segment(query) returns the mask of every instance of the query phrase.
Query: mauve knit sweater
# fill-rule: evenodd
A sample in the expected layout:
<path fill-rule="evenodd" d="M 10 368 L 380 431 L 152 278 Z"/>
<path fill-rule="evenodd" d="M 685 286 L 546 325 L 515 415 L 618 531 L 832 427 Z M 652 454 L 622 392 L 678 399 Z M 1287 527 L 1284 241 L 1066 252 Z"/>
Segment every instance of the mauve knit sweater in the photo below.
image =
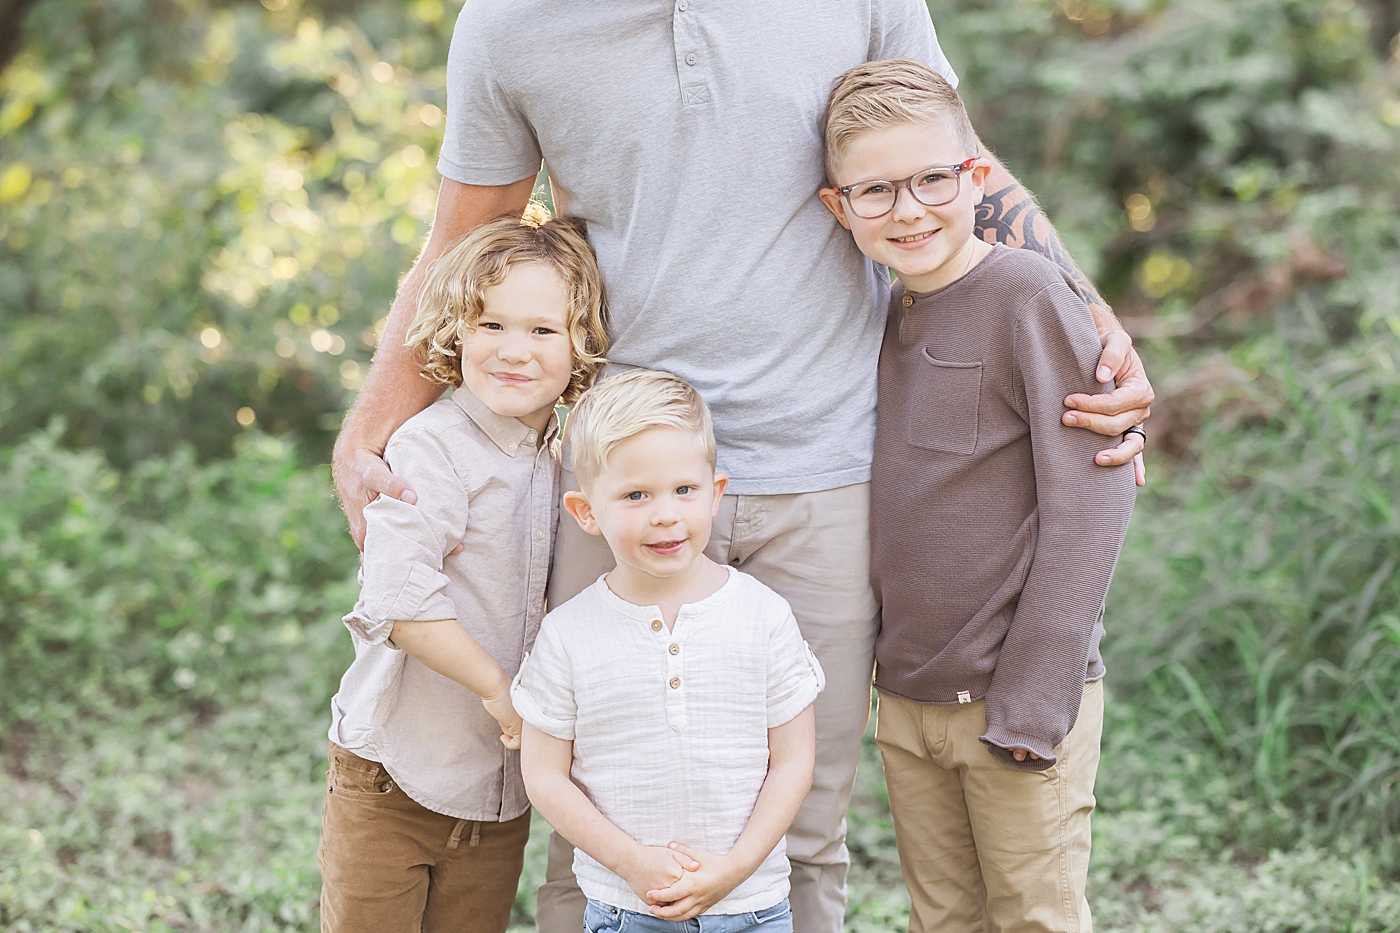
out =
<path fill-rule="evenodd" d="M 1044 769 L 1055 763 L 1054 750 L 1076 721 L 1084 684 L 1105 674 L 1099 653 L 1104 599 L 1134 503 L 1135 489 L 1132 465 L 1104 468 L 1093 462 L 1105 439 L 1061 423 L 1063 400 L 1070 393 L 1107 391 L 1093 378 L 1101 347 L 1086 301 L 1056 265 L 1030 251 L 998 246 L 963 278 L 930 294 L 908 294 L 896 285 L 879 366 L 879 397 L 872 483 L 872 579 L 884 613 L 876 651 L 878 689 L 917 701 L 941 704 L 985 700 L 987 730 L 981 741 L 1013 768 Z M 1009 749 L 1020 746 L 1041 756 L 1015 763 Z"/>

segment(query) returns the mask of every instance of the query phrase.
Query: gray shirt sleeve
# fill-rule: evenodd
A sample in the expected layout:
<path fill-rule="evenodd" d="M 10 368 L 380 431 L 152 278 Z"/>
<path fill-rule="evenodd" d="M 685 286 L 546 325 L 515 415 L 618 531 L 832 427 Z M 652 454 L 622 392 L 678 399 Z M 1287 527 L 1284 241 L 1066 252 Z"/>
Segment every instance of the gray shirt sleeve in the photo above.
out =
<path fill-rule="evenodd" d="M 444 139 L 437 170 L 446 178 L 469 185 L 507 185 L 538 173 L 542 156 L 533 128 L 503 86 L 491 56 L 492 27 L 486 2 L 469 0 L 458 15 L 450 47 L 446 74 L 447 104 Z"/>
<path fill-rule="evenodd" d="M 1054 749 L 1074 725 L 1083 691 L 1091 643 L 1136 496 L 1132 466 L 1098 467 L 1093 458 L 1104 442 L 1097 434 L 1062 425 L 1063 399 L 1070 393 L 1104 391 L 1093 379 L 1100 346 L 1086 302 L 1064 281 L 1047 286 L 1024 303 L 1017 315 L 1013 353 L 1031 436 L 1038 515 L 1038 532 L 1033 560 L 986 695 L 987 733 L 981 737 L 996 757 L 1019 769 L 1042 770 L 1056 763 Z M 1010 749 L 1024 747 L 1041 758 L 1016 763 Z"/>
<path fill-rule="evenodd" d="M 871 0 L 871 32 L 868 60 L 873 61 L 897 58 L 908 58 L 923 62 L 937 72 L 955 88 L 960 83 L 957 75 L 941 49 L 927 5 L 921 0 Z"/>

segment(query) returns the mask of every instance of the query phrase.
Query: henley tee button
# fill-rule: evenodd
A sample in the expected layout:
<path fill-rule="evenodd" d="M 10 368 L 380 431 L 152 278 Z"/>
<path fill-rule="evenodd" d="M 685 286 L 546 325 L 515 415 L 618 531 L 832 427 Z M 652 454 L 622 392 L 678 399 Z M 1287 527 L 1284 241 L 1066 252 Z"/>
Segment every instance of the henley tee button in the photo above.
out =
<path fill-rule="evenodd" d="M 689 5 L 687 0 L 679 0 L 678 4 L 678 8 L 679 12 L 683 13 L 687 11 Z"/>
<path fill-rule="evenodd" d="M 680 679 L 677 677 L 672 677 L 669 682 L 669 686 L 673 689 L 678 689 L 680 685 Z"/>
<path fill-rule="evenodd" d="M 686 64 L 690 66 L 694 66 L 698 60 L 698 56 L 694 53 L 688 53 L 685 58 Z"/>
<path fill-rule="evenodd" d="M 913 296 L 907 294 L 903 297 L 902 302 L 903 306 L 907 308 L 912 306 L 914 304 L 914 300 Z"/>
<path fill-rule="evenodd" d="M 678 655 L 680 649 L 678 644 L 673 643 L 669 646 L 668 650 L 671 655 Z"/>
<path fill-rule="evenodd" d="M 655 620 L 651 622 L 651 627 L 653 631 L 659 632 L 662 628 L 662 624 L 661 620 Z"/>

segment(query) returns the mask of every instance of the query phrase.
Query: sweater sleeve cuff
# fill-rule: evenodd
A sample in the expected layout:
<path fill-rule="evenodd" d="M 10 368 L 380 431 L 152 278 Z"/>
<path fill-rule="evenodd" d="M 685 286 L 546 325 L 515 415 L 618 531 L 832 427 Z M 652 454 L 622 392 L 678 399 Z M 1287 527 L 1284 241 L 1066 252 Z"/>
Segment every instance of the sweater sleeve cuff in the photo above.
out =
<path fill-rule="evenodd" d="M 1041 771 L 1049 769 L 1058 762 L 1052 746 L 1044 738 L 1020 734 L 1015 734 L 999 728 L 990 728 L 986 734 L 980 736 L 980 741 L 986 745 L 990 753 L 1004 763 L 1017 770 L 1034 771 Z M 1024 761 L 1017 761 L 1012 754 L 1012 748 L 1023 748 L 1040 757 L 1038 761 L 1028 755 Z"/>

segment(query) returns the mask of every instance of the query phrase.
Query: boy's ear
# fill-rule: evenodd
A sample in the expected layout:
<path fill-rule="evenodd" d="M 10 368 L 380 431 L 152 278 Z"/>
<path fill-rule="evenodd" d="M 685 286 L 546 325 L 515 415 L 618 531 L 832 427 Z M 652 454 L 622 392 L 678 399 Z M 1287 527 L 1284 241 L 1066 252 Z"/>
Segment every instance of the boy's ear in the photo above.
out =
<path fill-rule="evenodd" d="M 729 478 L 726 473 L 716 472 L 714 480 L 714 498 L 712 506 L 712 519 L 717 515 L 722 498 L 727 488 Z"/>
<path fill-rule="evenodd" d="M 973 205 L 979 204 L 984 197 L 986 180 L 990 173 L 990 165 L 980 161 L 971 170 L 971 176 L 973 196 Z"/>
<path fill-rule="evenodd" d="M 562 500 L 563 507 L 576 521 L 584 532 L 593 535 L 600 535 L 601 531 L 593 514 L 591 507 L 585 495 L 580 491 L 575 490 L 564 493 Z"/>
<path fill-rule="evenodd" d="M 844 210 L 844 204 L 840 195 L 835 188 L 820 188 L 819 197 L 824 205 L 831 211 L 838 221 L 845 229 L 849 230 L 851 226 Z"/>

